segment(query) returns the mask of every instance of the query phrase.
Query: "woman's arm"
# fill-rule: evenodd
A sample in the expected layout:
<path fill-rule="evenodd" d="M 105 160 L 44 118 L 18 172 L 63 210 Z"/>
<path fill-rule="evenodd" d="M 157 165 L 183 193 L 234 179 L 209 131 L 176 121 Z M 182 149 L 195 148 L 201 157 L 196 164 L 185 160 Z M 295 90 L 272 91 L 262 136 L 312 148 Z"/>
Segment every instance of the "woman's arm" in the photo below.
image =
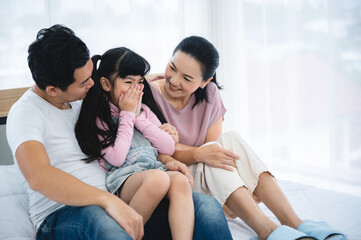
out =
<path fill-rule="evenodd" d="M 220 119 L 215 122 L 212 126 L 208 128 L 207 133 L 206 131 L 205 142 L 203 143 L 212 142 L 210 141 L 215 141 L 221 136 L 222 132 L 222 127 L 223 117 L 220 118 Z"/>
<path fill-rule="evenodd" d="M 233 171 L 232 167 L 236 167 L 235 160 L 240 158 L 236 154 L 220 146 L 216 143 L 201 147 L 194 147 L 178 143 L 176 145 L 175 152 L 173 155 L 174 158 L 188 165 L 201 162 L 214 167 L 222 168 L 226 170 Z M 221 135 L 222 131 L 222 117 L 217 122 L 208 129 L 206 134 L 205 143 L 214 141 Z"/>

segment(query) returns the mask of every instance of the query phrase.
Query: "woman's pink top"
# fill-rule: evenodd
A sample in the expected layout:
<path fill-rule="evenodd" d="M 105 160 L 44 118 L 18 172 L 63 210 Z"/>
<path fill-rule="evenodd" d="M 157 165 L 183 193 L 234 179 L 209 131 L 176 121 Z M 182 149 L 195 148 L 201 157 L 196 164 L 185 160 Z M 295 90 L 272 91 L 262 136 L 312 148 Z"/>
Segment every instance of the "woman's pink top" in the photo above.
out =
<path fill-rule="evenodd" d="M 134 130 L 134 126 L 143 134 L 145 138 L 149 140 L 153 147 L 155 147 L 159 153 L 163 153 L 171 156 L 174 153 L 175 143 L 171 136 L 160 128 L 161 124 L 159 120 L 153 112 L 146 105 L 142 104 L 142 108 L 143 110 L 137 118 L 134 112 L 120 111 L 118 107 L 111 103 L 110 104 L 110 108 L 112 116 L 119 116 L 119 123 L 117 135 L 113 146 L 110 146 L 100 152 L 104 154 L 104 158 L 112 165 L 119 168 L 124 162 L 129 151 L 132 140 Z M 105 129 L 102 123 L 99 119 L 96 124 L 101 128 Z M 100 159 L 100 165 L 104 168 L 104 159 Z"/>
<path fill-rule="evenodd" d="M 195 102 L 195 97 L 192 93 L 191 99 L 187 105 L 183 109 L 179 110 L 172 106 L 165 98 L 157 87 L 150 83 L 151 88 L 155 101 L 162 112 L 167 122 L 176 127 L 179 134 L 179 142 L 186 145 L 193 146 L 201 146 L 204 142 L 208 128 L 214 124 L 222 117 L 223 117 L 226 111 L 221 98 L 219 90 L 214 82 L 210 82 L 207 87 L 208 102 L 205 100 L 198 104 L 192 109 Z"/>

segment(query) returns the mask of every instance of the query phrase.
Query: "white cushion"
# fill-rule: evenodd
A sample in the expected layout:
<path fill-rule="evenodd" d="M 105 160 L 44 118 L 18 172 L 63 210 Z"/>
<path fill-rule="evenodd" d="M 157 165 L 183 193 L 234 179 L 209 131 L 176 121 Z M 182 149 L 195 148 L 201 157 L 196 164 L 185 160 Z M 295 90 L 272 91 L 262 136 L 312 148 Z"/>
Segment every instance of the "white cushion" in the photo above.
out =
<path fill-rule="evenodd" d="M 22 177 L 16 165 L 12 165 L 10 166 L 0 166 L 0 233 L 1 239 L 12 240 L 31 240 L 35 239 L 35 230 L 29 218 L 28 207 L 28 200 L 25 192 L 22 186 L 21 181 Z"/>

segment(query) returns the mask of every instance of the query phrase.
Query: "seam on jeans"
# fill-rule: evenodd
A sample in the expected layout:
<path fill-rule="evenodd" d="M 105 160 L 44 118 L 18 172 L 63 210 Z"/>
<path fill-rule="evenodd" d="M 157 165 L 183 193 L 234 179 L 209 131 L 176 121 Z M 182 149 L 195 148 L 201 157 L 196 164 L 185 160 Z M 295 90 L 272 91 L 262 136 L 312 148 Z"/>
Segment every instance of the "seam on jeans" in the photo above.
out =
<path fill-rule="evenodd" d="M 54 218 L 51 225 L 51 229 L 54 229 L 55 228 L 58 221 L 59 216 L 59 212 L 58 212 L 52 217 Z M 51 231 L 51 235 L 52 239 L 56 239 L 55 232 L 53 231 Z"/>
<path fill-rule="evenodd" d="M 55 234 L 54 236 L 55 232 L 54 229 L 59 229 L 57 230 L 65 229 L 63 230 L 68 231 L 71 229 L 79 229 L 79 231 L 86 237 L 83 239 L 90 239 L 89 236 L 85 230 L 84 232 L 84 227 L 83 225 L 78 223 L 79 222 L 68 222 L 66 226 L 60 227 L 58 225 L 58 227 L 53 224 L 52 223 L 52 227 L 45 227 L 41 230 L 44 231 L 50 231 L 52 237 L 50 238 L 52 239 L 56 239 Z M 48 239 L 46 236 L 45 239 Z"/>
<path fill-rule="evenodd" d="M 83 236 L 84 234 L 84 239 L 90 239 L 87 231 L 84 231 L 84 227 L 83 225 L 78 223 L 79 222 L 74 222 L 76 223 L 72 223 L 71 227 L 78 228 L 82 234 Z M 69 228 L 65 229 L 68 230 L 68 229 Z"/>

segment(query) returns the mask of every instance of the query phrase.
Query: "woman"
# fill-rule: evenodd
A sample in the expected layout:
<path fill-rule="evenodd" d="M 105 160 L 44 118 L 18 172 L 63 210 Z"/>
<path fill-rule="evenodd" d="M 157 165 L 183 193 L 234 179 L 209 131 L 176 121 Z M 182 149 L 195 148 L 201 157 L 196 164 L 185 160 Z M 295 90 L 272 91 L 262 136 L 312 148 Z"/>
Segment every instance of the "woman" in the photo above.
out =
<path fill-rule="evenodd" d="M 333 229 L 324 222 L 302 221 L 297 215 L 272 175 L 264 164 L 240 136 L 233 132 L 222 134 L 222 123 L 225 110 L 220 95 L 215 73 L 219 63 L 219 54 L 213 45 L 202 37 L 192 36 L 182 40 L 175 49 L 165 71 L 165 76 L 161 79 L 157 78 L 151 81 L 152 91 L 155 100 L 163 115 L 157 117 L 164 123 L 162 128 L 179 140 L 173 157 L 190 166 L 194 179 L 194 191 L 206 193 L 215 197 L 223 206 L 226 213 L 233 217 L 238 216 L 248 224 L 257 234 L 262 239 L 345 239 L 345 235 Z M 279 226 L 265 215 L 257 206 L 257 202 L 263 202 L 275 215 L 283 225 Z"/>

